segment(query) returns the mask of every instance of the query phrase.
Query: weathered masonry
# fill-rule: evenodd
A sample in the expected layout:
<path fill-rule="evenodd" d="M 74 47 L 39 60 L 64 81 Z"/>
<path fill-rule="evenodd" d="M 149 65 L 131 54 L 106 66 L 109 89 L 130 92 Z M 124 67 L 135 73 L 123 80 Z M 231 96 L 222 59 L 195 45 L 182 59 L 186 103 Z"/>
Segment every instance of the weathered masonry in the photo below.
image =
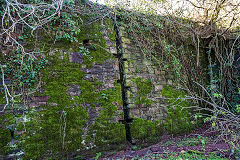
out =
<path fill-rule="evenodd" d="M 10 115 L 15 121 L 14 128 L 15 134 L 19 139 L 23 136 L 24 142 L 21 147 L 27 153 L 26 158 L 38 158 L 48 154 L 67 154 L 71 153 L 84 154 L 111 148 L 120 148 L 122 143 L 133 138 L 138 142 L 145 142 L 155 140 L 160 137 L 164 129 L 163 123 L 167 117 L 166 110 L 167 105 L 161 93 L 164 87 L 173 85 L 171 73 L 163 69 L 159 70 L 159 65 L 148 59 L 134 46 L 134 42 L 130 39 L 124 28 L 119 28 L 120 32 L 116 34 L 116 29 L 111 19 L 107 19 L 103 21 L 81 26 L 81 30 L 77 40 L 83 43 L 79 46 L 65 39 L 54 42 L 48 39 L 47 35 L 42 34 L 38 37 L 38 41 L 44 43 L 41 47 L 48 51 L 42 56 L 46 64 L 45 68 L 41 71 L 41 83 L 39 83 L 38 90 L 34 94 L 25 96 L 25 104 L 20 100 L 11 106 L 6 106 L 6 111 L 1 118 L 5 119 Z M 6 128 L 1 128 L 1 139 L 7 138 L 9 134 Z M 4 102 L 3 94 L 1 94 L 1 111 L 4 106 Z M 5 85 L 11 86 L 11 79 L 7 79 Z M 1 147 L 7 146 L 8 141 L 2 141 Z M 83 16 L 82 19 L 87 24 L 88 18 Z M 118 44 L 121 43 L 121 51 L 119 52 Z M 10 110 L 14 108 L 14 115 Z M 35 147 L 33 153 L 31 147 Z"/>

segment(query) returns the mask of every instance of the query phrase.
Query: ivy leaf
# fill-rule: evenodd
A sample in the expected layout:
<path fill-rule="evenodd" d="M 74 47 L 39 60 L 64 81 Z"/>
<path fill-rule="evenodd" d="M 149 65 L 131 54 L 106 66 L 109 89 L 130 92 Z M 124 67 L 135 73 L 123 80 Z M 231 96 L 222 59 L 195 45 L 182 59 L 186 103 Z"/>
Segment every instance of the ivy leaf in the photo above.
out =
<path fill-rule="evenodd" d="M 212 127 L 215 127 L 216 126 L 215 122 L 212 122 Z"/>
<path fill-rule="evenodd" d="M 222 98 L 223 96 L 221 94 L 215 93 L 212 95 L 217 98 L 220 98 L 218 97 Z"/>

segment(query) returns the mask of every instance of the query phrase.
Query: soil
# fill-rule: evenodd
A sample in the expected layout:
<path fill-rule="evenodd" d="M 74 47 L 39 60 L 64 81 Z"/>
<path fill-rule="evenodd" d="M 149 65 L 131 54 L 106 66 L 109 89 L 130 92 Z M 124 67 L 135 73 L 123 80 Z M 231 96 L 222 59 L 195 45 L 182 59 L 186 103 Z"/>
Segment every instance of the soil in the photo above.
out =
<path fill-rule="evenodd" d="M 210 131 L 209 128 L 211 128 L 211 124 L 204 123 L 199 129 L 198 129 L 187 135 L 175 136 L 167 134 L 163 135 L 162 134 L 161 141 L 156 144 L 150 146 L 139 150 L 133 150 L 131 146 L 130 145 L 126 145 L 126 149 L 118 152 L 119 153 L 103 153 L 100 159 L 114 160 L 118 159 L 125 160 L 130 160 L 135 157 L 142 157 L 147 154 L 158 154 L 162 155 L 162 158 L 167 158 L 164 156 L 167 152 L 168 153 L 168 157 L 170 152 L 178 153 L 182 153 L 186 152 L 191 153 L 199 153 L 207 155 L 210 153 L 213 153 L 222 157 L 223 158 L 232 159 L 236 159 L 232 154 L 231 149 L 231 145 L 218 138 L 218 132 L 214 131 Z M 208 139 L 208 143 L 206 143 L 203 147 L 202 143 L 197 144 L 193 145 L 190 145 L 186 143 L 182 143 L 181 145 L 177 145 L 184 141 L 185 140 L 193 138 L 197 138 L 198 137 L 203 137 Z"/>

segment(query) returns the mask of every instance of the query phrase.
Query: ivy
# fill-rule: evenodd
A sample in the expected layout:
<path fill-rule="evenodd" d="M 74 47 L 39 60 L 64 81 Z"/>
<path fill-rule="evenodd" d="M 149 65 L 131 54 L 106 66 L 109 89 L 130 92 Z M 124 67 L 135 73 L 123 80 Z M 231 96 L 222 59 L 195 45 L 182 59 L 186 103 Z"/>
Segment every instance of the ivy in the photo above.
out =
<path fill-rule="evenodd" d="M 40 58 L 37 60 L 33 60 L 29 55 L 25 55 L 17 54 L 9 57 L 5 63 L 3 72 L 4 74 L 5 80 L 10 80 L 11 85 L 15 88 L 15 91 L 20 91 L 23 87 L 26 89 L 33 89 L 35 84 L 38 82 L 40 72 L 45 66 L 47 62 L 46 61 L 44 58 Z M 0 79 L 2 82 L 2 73 L 0 73 Z M 1 87 L 1 91 L 3 94 L 3 87 Z"/>

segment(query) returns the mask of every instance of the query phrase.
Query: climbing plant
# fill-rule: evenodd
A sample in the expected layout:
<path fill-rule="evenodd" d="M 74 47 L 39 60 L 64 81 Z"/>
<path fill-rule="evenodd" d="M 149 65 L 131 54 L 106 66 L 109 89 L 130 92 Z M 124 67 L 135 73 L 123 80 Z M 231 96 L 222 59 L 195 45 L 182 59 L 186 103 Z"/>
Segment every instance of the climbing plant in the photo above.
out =
<path fill-rule="evenodd" d="M 163 1 L 156 1 L 155 5 L 141 1 L 143 5 L 138 8 L 133 4 L 126 5 L 131 9 L 135 8 L 135 12 L 122 8 L 124 3 L 118 2 L 118 6 L 110 5 L 110 8 L 87 1 L 83 4 L 79 1 L 70 1 L 64 0 L 50 1 L 0 0 L 1 28 L 0 26 L 1 38 L 0 54 L 1 62 L 0 67 L 1 93 L 0 102 L 6 104 L 1 112 L 9 111 L 14 114 L 15 103 L 26 102 L 26 95 L 30 95 L 37 91 L 41 80 L 41 75 L 51 70 L 52 77 L 42 76 L 44 80 L 52 79 L 45 84 L 47 95 L 56 97 L 48 100 L 52 103 L 60 102 L 60 106 L 39 112 L 28 111 L 25 103 L 23 107 L 26 112 L 17 116 L 11 114 L 2 116 L 7 122 L 5 128 L 1 126 L 1 139 L 7 131 L 6 126 L 12 123 L 16 123 L 16 118 L 27 116 L 26 124 L 18 124 L 17 129 L 27 129 L 27 136 L 22 139 L 21 146 L 31 148 L 37 152 L 27 154 L 28 158 L 50 155 L 54 158 L 59 153 L 66 154 L 74 150 L 77 145 L 82 139 L 80 138 L 74 142 L 70 142 L 68 134 L 74 136 L 82 132 L 81 128 L 84 124 L 77 119 L 77 122 L 73 122 L 69 115 L 76 118 L 81 114 L 83 119 L 87 119 L 86 110 L 80 107 L 76 109 L 65 109 L 66 105 L 72 105 L 76 102 L 85 103 L 88 97 L 99 102 L 105 102 L 101 115 L 97 120 L 96 127 L 104 126 L 102 130 L 95 131 L 93 127 L 91 133 L 105 137 L 93 140 L 99 144 L 105 144 L 111 137 L 110 133 L 121 134 L 123 126 L 118 124 L 116 128 L 105 119 L 107 115 L 112 119 L 117 108 L 112 105 L 116 91 L 109 91 L 92 94 L 94 85 L 101 85 L 89 83 L 85 81 L 79 82 L 77 78 L 82 78 L 84 74 L 79 74 L 75 71 L 71 72 L 64 70 L 64 67 L 55 63 L 60 61 L 51 61 L 51 64 L 57 64 L 55 69 L 61 69 L 68 73 L 67 79 L 72 83 L 77 82 L 88 88 L 84 88 L 86 92 L 75 101 L 69 96 L 63 96 L 67 89 L 67 85 L 60 75 L 54 75 L 54 67 L 47 70 L 44 66 L 48 64 L 45 58 L 49 58 L 46 53 L 50 53 L 55 48 L 62 48 L 71 44 L 73 51 L 80 52 L 87 57 L 84 64 L 89 68 L 94 61 L 101 62 L 106 58 L 103 52 L 91 52 L 82 41 L 90 38 L 86 34 L 83 38 L 82 32 L 88 33 L 87 26 L 99 22 L 99 29 L 107 27 L 103 20 L 107 18 L 116 18 L 121 28 L 125 29 L 130 37 L 145 59 L 158 64 L 160 70 L 168 70 L 173 74 L 175 82 L 179 84 L 179 87 L 186 91 L 186 95 L 180 94 L 182 99 L 190 99 L 198 104 L 196 108 L 200 110 L 208 110 L 208 120 L 212 122 L 212 126 L 220 131 L 225 139 L 228 135 L 235 138 L 228 140 L 234 144 L 235 148 L 240 148 L 237 144 L 239 136 L 236 131 L 239 127 L 239 88 L 238 65 L 239 57 L 235 57 L 238 53 L 239 25 L 238 19 L 239 13 L 237 7 L 240 3 L 212 0 L 194 2 L 186 1 L 196 10 L 203 10 L 204 16 L 198 19 L 192 15 L 184 15 L 186 8 L 181 8 L 170 14 L 168 8 L 174 5 L 168 5 Z M 171 128 L 171 120 L 182 122 L 191 128 L 189 115 L 178 105 L 175 110 L 170 104 L 168 122 L 165 126 L 170 132 L 178 132 L 178 128 L 189 131 L 187 127 Z M 138 89 L 139 97 L 136 102 L 149 104 L 148 95 L 152 87 L 149 80 L 143 81 L 135 79 Z M 137 119 L 134 123 L 142 125 L 138 137 L 146 137 L 149 133 L 145 131 L 144 125 L 151 129 L 159 124 L 152 125 L 150 122 Z M 107 47 L 96 34 L 93 41 L 102 47 Z M 37 146 L 32 143 L 34 139 L 43 142 L 49 138 L 48 143 Z M 165 12 L 159 15 L 160 11 L 154 7 L 162 4 Z M 184 107 L 188 105 L 186 101 L 178 100 L 179 104 Z M 233 15 L 228 23 L 221 25 L 229 15 Z M 185 116 L 184 120 L 174 118 L 175 114 Z M 115 140 L 116 144 L 124 138 L 120 136 Z M 91 141 L 91 135 L 87 135 L 89 146 Z M 74 129 L 69 127 L 69 122 L 74 123 Z M 103 131 L 108 127 L 112 130 L 108 133 Z M 1 146 L 5 145 L 7 141 L 1 141 Z M 54 133 L 58 133 L 59 137 L 54 137 Z M 169 91 L 164 91 L 170 98 Z M 233 9 L 226 11 L 227 6 Z M 40 134 L 45 136 L 42 140 Z M 31 114 L 35 119 L 31 120 Z M 52 127 L 51 132 L 47 129 Z M 158 135 L 153 128 L 152 131 Z M 212 7 L 207 7 L 210 3 Z M 39 119 L 44 118 L 44 122 Z M 44 151 L 45 147 L 49 150 Z M 58 117 L 56 119 L 50 117 Z"/>
<path fill-rule="evenodd" d="M 118 13 L 118 22 L 127 33 L 129 38 L 133 41 L 135 46 L 147 60 L 158 64 L 159 70 L 171 72 L 180 89 L 186 90 L 187 94 L 181 99 L 191 99 L 199 104 L 190 108 L 193 108 L 202 111 L 202 115 L 206 115 L 210 116 L 213 124 L 213 128 L 217 129 L 221 133 L 220 136 L 226 135 L 230 135 L 228 124 L 231 131 L 236 136 L 239 129 L 238 125 L 239 117 L 239 96 L 238 92 L 239 88 L 239 78 L 238 74 L 239 62 L 238 52 L 239 38 L 239 12 L 233 8 L 240 5 L 238 1 L 224 1 L 208 0 L 195 2 L 189 1 L 181 1 L 172 3 L 169 1 L 146 1 L 132 2 L 124 1 L 123 3 L 115 1 L 109 4 L 114 6 L 116 3 L 120 8 L 115 8 Z M 236 145 L 236 137 L 232 139 Z M 147 68 L 152 68 L 146 63 Z M 225 8 L 232 8 L 232 10 L 228 10 Z M 127 7 L 129 10 L 122 9 Z M 129 11 L 130 10 L 135 10 L 135 12 Z M 176 111 L 181 112 L 177 108 Z M 172 115 L 174 115 L 171 108 Z"/>

